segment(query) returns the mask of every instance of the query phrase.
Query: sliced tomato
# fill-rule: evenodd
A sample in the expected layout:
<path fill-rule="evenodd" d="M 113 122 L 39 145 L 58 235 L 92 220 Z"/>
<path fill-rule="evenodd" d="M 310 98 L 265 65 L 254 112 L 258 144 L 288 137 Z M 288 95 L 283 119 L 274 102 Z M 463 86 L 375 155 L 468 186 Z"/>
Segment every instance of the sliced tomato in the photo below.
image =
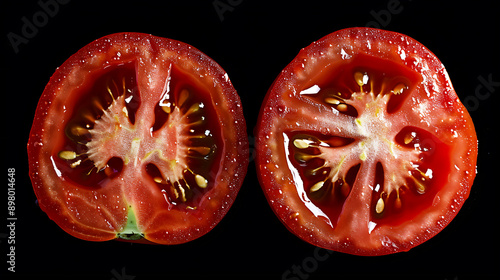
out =
<path fill-rule="evenodd" d="M 469 194 L 476 173 L 477 139 L 472 120 L 456 94 L 446 71 L 441 62 L 425 47 L 413 39 L 399 33 L 367 28 L 351 28 L 335 32 L 301 50 L 297 57 L 283 70 L 272 85 L 262 106 L 256 131 L 257 167 L 261 184 L 269 203 L 276 214 L 289 230 L 307 242 L 327 249 L 359 255 L 380 255 L 409 250 L 437 234 L 455 217 Z"/>
<path fill-rule="evenodd" d="M 68 59 L 53 75 L 40 98 L 30 135 L 28 146 L 31 180 L 40 206 L 63 230 L 76 237 L 87 240 L 100 241 L 113 239 L 140 240 L 164 244 L 184 243 L 199 237 L 211 230 L 224 216 L 233 202 L 243 181 L 248 163 L 248 143 L 240 99 L 223 69 L 211 59 L 190 45 L 173 40 L 137 33 L 120 33 L 107 36 L 90 43 Z"/>

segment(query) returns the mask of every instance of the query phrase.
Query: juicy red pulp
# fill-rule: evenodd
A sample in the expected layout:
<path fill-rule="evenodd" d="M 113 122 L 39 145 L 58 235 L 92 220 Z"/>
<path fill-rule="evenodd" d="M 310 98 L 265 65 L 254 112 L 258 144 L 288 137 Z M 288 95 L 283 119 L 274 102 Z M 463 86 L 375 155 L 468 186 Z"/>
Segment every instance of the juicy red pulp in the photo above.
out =
<path fill-rule="evenodd" d="M 135 124 L 135 114 L 140 104 L 140 96 L 138 93 L 135 70 L 135 62 L 128 62 L 107 67 L 99 72 L 93 73 L 85 80 L 80 88 L 76 89 L 72 96 L 76 97 L 72 103 L 65 105 L 67 110 L 73 112 L 69 120 L 65 126 L 65 136 L 57 146 L 59 151 L 73 151 L 78 155 L 82 155 L 69 162 L 56 155 L 52 157 L 56 168 L 59 170 L 62 177 L 81 187 L 94 188 L 98 188 L 104 186 L 108 181 L 108 177 L 114 177 L 120 173 L 123 167 L 123 159 L 115 157 L 109 160 L 107 170 L 97 170 L 92 161 L 88 159 L 87 155 L 88 149 L 85 144 L 92 140 L 89 131 L 94 128 L 95 120 L 100 119 L 104 111 L 113 103 L 114 99 L 120 96 L 125 95 L 127 109 L 130 122 Z M 71 163 L 75 164 L 80 160 L 80 164 L 71 166 Z"/>
<path fill-rule="evenodd" d="M 78 238 L 94 241 L 117 239 L 135 240 L 141 239 L 160 244 L 178 244 L 187 242 L 206 234 L 224 217 L 239 191 L 248 165 L 248 146 L 245 123 L 239 98 L 226 73 L 217 63 L 195 48 L 182 42 L 140 33 L 117 33 L 95 40 L 75 53 L 58 68 L 45 88 L 38 104 L 27 147 L 30 164 L 30 177 L 41 209 L 65 231 Z"/>
<path fill-rule="evenodd" d="M 373 186 L 372 211 L 372 218 L 379 225 L 383 224 L 394 225 L 402 223 L 406 219 L 414 217 L 424 209 L 430 207 L 439 187 L 443 185 L 444 176 L 448 171 L 442 169 L 449 165 L 448 157 L 449 149 L 429 132 L 408 126 L 403 128 L 395 137 L 386 139 L 405 149 L 424 151 L 418 162 L 411 163 L 420 170 L 427 170 L 432 174 L 431 178 L 424 179 L 419 171 L 413 170 L 402 176 L 407 176 L 405 186 L 399 189 L 399 195 L 394 192 L 388 194 L 382 193 L 384 186 L 384 165 L 380 162 L 370 168 L 376 168 L 375 180 L 369 185 Z M 329 104 L 323 100 L 339 97 L 336 101 L 355 99 L 354 93 L 382 95 L 390 95 L 389 100 L 386 107 L 378 110 L 384 110 L 390 115 L 397 113 L 408 96 L 404 91 L 408 92 L 415 89 L 414 85 L 421 81 L 415 72 L 389 61 L 375 58 L 364 55 L 360 55 L 347 65 L 327 67 L 320 75 L 311 79 L 310 84 L 306 85 L 302 92 L 307 92 L 305 96 L 315 103 L 323 104 L 329 107 L 336 108 L 336 104 Z M 328 144 L 329 148 L 335 149 L 358 145 L 364 140 L 360 135 L 350 138 L 339 136 L 334 133 L 330 134 L 324 134 L 313 131 L 294 130 L 293 132 L 286 132 L 290 140 L 290 156 L 296 160 L 292 161 L 301 174 L 306 191 L 309 190 L 311 200 L 325 213 L 334 227 L 355 182 L 360 169 L 366 164 L 361 160 L 348 167 L 344 177 L 333 181 L 327 176 L 331 171 L 332 167 L 324 167 L 325 161 L 320 155 L 321 151 L 316 147 L 312 146 L 305 149 L 299 149 L 293 146 L 293 140 L 314 138 Z M 357 108 L 346 101 L 347 108 L 338 112 L 354 118 L 359 118 L 362 107 Z M 419 193 L 411 176 L 424 180 L 426 191 Z M 385 200 L 384 211 L 380 213 L 375 212 L 377 202 L 381 196 Z M 357 73 L 369 78 L 361 87 L 355 77 Z M 404 143 L 404 137 L 412 133 L 418 136 L 409 143 Z M 317 191 L 310 191 L 314 184 L 322 181 L 326 183 Z M 399 85 L 404 85 L 403 92 L 395 95 L 394 90 Z M 312 94 L 306 91 L 313 86 L 317 88 L 317 94 Z"/>
<path fill-rule="evenodd" d="M 185 121 L 189 124 L 180 132 L 182 136 L 188 136 L 187 144 L 186 160 L 189 171 L 183 170 L 183 178 L 185 185 L 189 188 L 184 188 L 185 196 L 185 200 L 176 198 L 179 194 L 174 182 L 156 182 L 157 186 L 161 189 L 163 193 L 168 193 L 172 199 L 175 206 L 180 203 L 191 208 L 196 208 L 204 193 L 213 186 L 217 171 L 220 167 L 216 162 L 220 162 L 223 148 L 221 129 L 214 120 L 218 119 L 215 109 L 212 102 L 209 97 L 209 92 L 202 86 L 198 84 L 193 76 L 172 65 L 169 84 L 167 92 L 163 100 L 159 101 L 155 109 L 155 122 L 152 128 L 153 133 L 162 127 L 168 122 L 171 115 L 165 112 L 162 108 L 169 105 L 172 111 L 175 106 L 180 106 L 180 113 L 187 117 Z M 161 173 L 154 163 L 151 163 L 146 166 L 146 171 L 149 176 L 154 179 L 160 177 Z M 189 187 L 198 185 L 197 184 L 194 173 L 200 175 L 208 181 L 207 186 L 202 189 Z M 183 95 L 183 91 L 189 91 L 190 95 L 186 100 Z M 194 112 L 191 111 L 196 107 L 200 107 Z"/>
<path fill-rule="evenodd" d="M 416 168 L 401 176 L 406 176 L 405 185 L 399 188 L 399 195 L 395 192 L 388 194 L 382 192 L 384 188 L 384 167 L 381 161 L 369 168 L 376 168 L 374 181 L 370 185 L 373 190 L 371 203 L 372 215 L 371 219 L 378 225 L 397 225 L 416 216 L 425 209 L 431 206 L 437 193 L 444 184 L 448 171 L 450 149 L 443 143 L 429 132 L 415 127 L 407 126 L 391 139 L 387 138 L 401 149 L 414 150 L 422 152 L 418 161 L 410 163 Z M 294 146 L 293 141 L 297 139 L 306 139 L 313 142 L 321 142 L 320 146 L 327 146 L 332 149 L 336 149 L 359 145 L 364 139 L 359 136 L 349 137 L 344 137 L 334 134 L 325 134 L 314 131 L 297 130 L 289 131 L 283 131 L 290 140 L 288 148 L 290 150 L 289 159 L 302 176 L 302 183 L 313 203 L 317 205 L 329 219 L 332 226 L 335 227 L 349 193 L 355 182 L 360 169 L 366 164 L 361 160 L 345 168 L 345 176 L 333 181 L 327 176 L 331 171 L 332 167 L 324 166 L 326 160 L 321 157 L 321 151 L 313 145 L 305 149 L 300 149 Z M 414 72 L 390 62 L 362 56 L 351 64 L 334 69 L 328 69 L 324 71 L 322 77 L 311 79 L 311 83 L 320 90 L 315 94 L 305 94 L 315 103 L 324 104 L 324 100 L 333 94 L 339 96 L 344 100 L 353 99 L 352 94 L 362 90 L 366 94 L 373 92 L 379 95 L 390 95 L 386 108 L 380 108 L 390 115 L 398 112 L 408 95 L 390 92 L 400 84 L 406 85 L 404 91 L 411 91 L 419 80 Z M 353 77 L 356 73 L 363 73 L 369 77 L 369 82 L 360 88 Z M 355 118 L 359 117 L 358 108 L 350 106 L 339 113 Z M 375 211 L 377 202 L 381 196 L 384 200 L 384 210 L 380 214 Z M 416 178 L 425 185 L 425 191 L 419 192 L 415 182 L 411 177 Z M 310 191 L 314 184 L 322 181 L 326 183 L 317 191 Z M 416 135 L 410 142 L 406 143 L 404 138 L 409 135 Z M 430 178 L 425 178 L 418 170 L 431 174 Z M 326 104 L 334 109 L 336 104 Z M 371 66 L 358 66 L 366 64 Z"/>
<path fill-rule="evenodd" d="M 272 208 L 290 230 L 306 241 L 325 248 L 361 255 L 378 255 L 407 250 L 423 242 L 441 230 L 456 214 L 468 193 L 474 177 L 475 157 L 477 146 L 473 125 L 463 106 L 458 100 L 443 66 L 435 56 L 417 42 L 401 34 L 366 28 L 353 28 L 339 31 L 329 35 L 301 50 L 298 56 L 282 71 L 269 90 L 261 110 L 257 129 L 257 163 L 261 185 Z"/>
<path fill-rule="evenodd" d="M 408 68 L 390 61 L 372 57 L 367 55 L 358 55 L 351 60 L 348 64 L 340 62 L 325 67 L 317 76 L 313 77 L 302 87 L 301 92 L 315 86 L 319 86 L 319 92 L 315 95 L 306 94 L 305 96 L 314 99 L 322 99 L 329 95 L 340 93 L 342 98 L 349 99 L 354 92 L 359 92 L 360 88 L 356 81 L 353 77 L 355 73 L 361 73 L 366 74 L 370 79 L 369 83 L 362 86 L 363 92 L 368 92 L 372 91 L 376 94 L 387 94 L 399 84 L 403 84 L 406 86 L 405 90 L 409 91 L 414 90 L 415 85 L 423 81 L 418 74 Z M 390 115 L 398 110 L 408 95 L 399 95 L 391 94 L 386 110 Z M 358 113 L 355 108 L 348 104 L 348 110 L 341 112 L 354 117 L 358 117 Z"/>
<path fill-rule="evenodd" d="M 58 146 L 60 151 L 74 151 L 78 157 L 72 160 L 67 160 L 56 155 L 52 157 L 56 168 L 60 171 L 60 176 L 70 181 L 76 186 L 91 188 L 105 187 L 109 180 L 119 175 L 124 167 L 124 159 L 119 156 L 112 157 L 104 168 L 99 170 L 94 166 L 94 162 L 87 157 L 88 149 L 85 144 L 92 140 L 90 132 L 94 127 L 95 121 L 101 119 L 103 112 L 111 106 L 116 98 L 125 95 L 125 106 L 130 123 L 134 126 L 136 113 L 141 104 L 141 94 L 137 87 L 135 61 L 110 66 L 93 75 L 75 92 L 74 96 L 81 96 L 72 103 L 65 106 L 74 112 L 65 128 L 65 137 Z M 201 104 L 202 108 L 186 116 L 185 122 L 189 124 L 184 130 L 180 131 L 181 135 L 192 136 L 187 141 L 186 146 L 194 148 L 186 151 L 186 162 L 192 172 L 183 171 L 184 181 L 187 186 L 196 186 L 195 173 L 207 178 L 208 184 L 205 190 L 184 189 L 185 197 L 178 203 L 189 203 L 189 207 L 194 207 L 205 192 L 212 186 L 218 166 L 213 163 L 220 160 L 220 153 L 216 151 L 222 147 L 221 131 L 216 122 L 208 122 L 217 118 L 207 89 L 197 83 L 193 77 L 172 65 L 170 78 L 167 91 L 156 107 L 154 113 L 155 119 L 153 127 L 149 129 L 152 134 L 163 127 L 169 120 L 170 114 L 163 110 L 162 106 L 168 105 L 171 110 L 180 103 L 182 90 L 186 90 L 191 94 L 187 97 L 183 96 L 181 114 L 188 114 L 191 106 Z M 178 200 L 179 194 L 172 182 L 156 182 L 159 189 L 164 193 L 168 194 L 172 201 Z M 152 162 L 143 167 L 145 172 L 153 180 L 162 176 L 160 171 Z M 201 138 L 197 135 L 206 136 Z"/>
<path fill-rule="evenodd" d="M 446 175 L 449 173 L 450 159 L 450 147 L 439 140 L 430 133 L 414 127 L 409 126 L 402 129 L 395 139 L 395 143 L 409 150 L 419 150 L 424 151 L 421 156 L 419 161 L 413 163 L 424 175 L 415 169 L 411 170 L 406 180 L 406 187 L 400 188 L 399 193 L 401 201 L 406 201 L 399 207 L 395 207 L 397 197 L 395 192 L 388 196 L 383 215 L 372 212 L 372 218 L 377 224 L 382 223 L 390 226 L 400 224 L 417 216 L 418 214 L 431 207 L 435 200 L 438 192 L 442 189 L 448 179 Z M 372 209 L 375 209 L 376 204 L 382 188 L 378 191 L 374 191 L 372 199 Z M 407 144 L 404 143 L 404 136 L 412 133 L 416 133 L 417 137 Z M 425 185 L 425 191 L 419 192 L 415 182 L 411 177 L 415 178 L 420 181 Z M 384 172 L 382 168 L 379 171 Z"/>

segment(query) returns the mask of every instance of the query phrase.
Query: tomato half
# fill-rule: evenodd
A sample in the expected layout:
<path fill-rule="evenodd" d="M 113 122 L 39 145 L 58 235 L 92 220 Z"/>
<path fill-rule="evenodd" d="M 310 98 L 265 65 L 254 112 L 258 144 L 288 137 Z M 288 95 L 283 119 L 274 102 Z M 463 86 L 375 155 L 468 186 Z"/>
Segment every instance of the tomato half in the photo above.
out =
<path fill-rule="evenodd" d="M 257 165 L 260 182 L 270 205 L 275 213 L 291 232 L 310 243 L 327 249 L 359 255 L 380 255 L 410 250 L 440 232 L 456 215 L 468 196 L 476 173 L 477 141 L 475 130 L 470 116 L 457 97 L 444 66 L 428 49 L 413 39 L 399 33 L 367 28 L 349 28 L 332 33 L 300 51 L 298 55 L 280 74 L 271 87 L 262 106 L 256 131 Z"/>
<path fill-rule="evenodd" d="M 190 45 L 173 40 L 137 33 L 118 33 L 101 38 L 84 47 L 66 61 L 52 76 L 39 101 L 28 144 L 31 180 L 40 206 L 63 230 L 78 238 L 95 241 L 115 239 L 147 241 L 164 244 L 184 243 L 199 237 L 211 230 L 224 216 L 233 202 L 243 181 L 248 163 L 248 143 L 240 99 L 224 70 L 210 58 Z"/>

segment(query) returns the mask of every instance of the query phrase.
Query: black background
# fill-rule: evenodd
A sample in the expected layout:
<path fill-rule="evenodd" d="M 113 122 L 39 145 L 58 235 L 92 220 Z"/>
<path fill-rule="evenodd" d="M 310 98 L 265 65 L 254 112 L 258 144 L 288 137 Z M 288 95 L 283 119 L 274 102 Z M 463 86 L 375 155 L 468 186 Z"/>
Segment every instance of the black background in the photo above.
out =
<path fill-rule="evenodd" d="M 330 279 L 347 279 L 349 274 L 370 273 L 370 278 L 387 273 L 426 273 L 437 279 L 466 279 L 465 273 L 499 273 L 498 216 L 498 158 L 498 137 L 495 130 L 498 126 L 497 96 L 500 87 L 493 87 L 488 97 L 486 88 L 482 88 L 482 99 L 475 99 L 475 89 L 482 84 L 478 77 L 500 82 L 499 62 L 500 22 L 494 1 L 419 1 L 415 0 L 349 1 L 253 1 L 249 0 L 167 1 L 79 1 L 73 0 L 59 8 L 16 53 L 7 37 L 9 31 L 22 36 L 23 16 L 32 21 L 33 15 L 42 10 L 37 1 L 1 1 L 2 31 L 1 36 L 2 119 L 3 177 L 7 178 L 7 168 L 16 168 L 16 272 L 21 273 L 71 274 L 94 273 L 98 279 L 119 279 L 122 273 L 144 279 L 143 274 L 156 273 L 181 279 L 190 274 L 216 274 L 271 273 L 278 279 L 294 266 L 310 267 L 301 277 L 310 279 L 328 274 Z M 478 100 L 477 107 L 470 112 L 475 124 L 479 141 L 478 174 L 470 197 L 452 223 L 434 238 L 408 252 L 379 257 L 361 257 L 333 252 L 327 259 L 315 260 L 315 247 L 302 241 L 287 231 L 270 209 L 259 186 L 253 160 L 237 199 L 225 218 L 208 234 L 187 244 L 171 246 L 132 244 L 114 241 L 101 243 L 83 241 L 66 234 L 39 209 L 28 177 L 26 145 L 37 102 L 51 75 L 68 57 L 90 42 L 107 34 L 126 31 L 141 32 L 183 41 L 194 46 L 218 62 L 228 74 L 242 101 L 252 149 L 254 128 L 261 103 L 268 88 L 276 76 L 296 55 L 300 49 L 330 33 L 343 28 L 368 25 L 371 21 L 383 28 L 409 35 L 427 46 L 445 64 L 460 100 Z M 6 256 L 7 252 L 6 220 L 2 217 L 0 230 L 2 273 L 7 272 Z M 220 17 L 212 2 L 234 5 Z M 397 2 L 398 12 L 388 17 L 388 4 Z M 7 215 L 7 199 L 2 197 L 0 217 Z M 1 197 L 7 196 L 7 179 L 4 185 Z"/>

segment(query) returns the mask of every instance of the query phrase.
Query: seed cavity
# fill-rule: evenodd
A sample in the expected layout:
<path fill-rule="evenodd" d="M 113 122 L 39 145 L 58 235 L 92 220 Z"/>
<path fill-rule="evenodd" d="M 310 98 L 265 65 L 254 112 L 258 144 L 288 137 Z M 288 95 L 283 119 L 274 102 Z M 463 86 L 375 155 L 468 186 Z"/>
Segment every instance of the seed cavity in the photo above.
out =
<path fill-rule="evenodd" d="M 183 203 L 187 201 L 195 194 L 192 187 L 195 183 L 199 188 L 203 189 L 207 188 L 208 184 L 208 180 L 201 175 L 194 173 L 190 168 L 185 168 L 181 173 L 177 175 L 173 174 L 171 179 L 168 175 L 166 178 L 154 164 L 149 164 L 147 168 L 147 172 L 152 176 L 154 182 L 160 185 L 163 193 L 169 190 L 172 195 L 172 200 L 168 201 L 169 202 L 176 206 L 176 200 Z M 193 174 L 193 177 L 189 178 L 189 174 Z"/>
<path fill-rule="evenodd" d="M 167 92 L 151 113 L 155 115 L 155 121 L 149 131 L 152 136 L 156 130 L 165 129 L 157 133 L 168 138 L 171 133 L 180 133 L 171 138 L 183 149 L 174 149 L 162 143 L 163 138 L 158 137 L 159 141 L 149 141 L 135 131 L 144 128 L 127 123 L 141 105 L 139 96 L 132 95 L 135 83 L 132 76 L 117 72 L 119 76 L 104 77 L 98 81 L 89 96 L 77 109 L 77 114 L 66 127 L 67 137 L 73 142 L 57 151 L 57 155 L 67 167 L 77 168 L 74 173 L 80 175 L 89 175 L 89 185 L 101 181 L 107 176 L 116 175 L 125 165 L 133 163 L 139 165 L 139 161 L 148 162 L 146 167 L 151 184 L 156 184 L 164 194 L 167 203 L 189 202 L 182 206 L 188 209 L 197 209 L 189 201 L 196 198 L 201 189 L 209 188 L 209 173 L 218 142 L 212 136 L 220 137 L 217 128 L 206 122 L 210 114 L 204 110 L 205 105 L 211 106 L 210 99 L 201 93 L 198 100 L 192 100 L 194 96 L 188 89 L 182 89 L 169 97 Z M 115 158 L 120 162 L 110 161 L 109 154 L 115 155 L 115 149 L 121 153 L 121 149 L 128 149 Z M 114 136 L 120 136 L 121 140 L 131 142 L 114 144 Z M 162 125 L 168 123 L 176 126 L 175 130 Z M 146 161 L 139 155 L 144 155 L 152 160 Z M 105 148 L 112 151 L 101 152 Z M 104 140 L 107 145 L 100 145 Z M 143 154 L 141 149 L 147 149 Z M 171 194 L 167 198 L 166 193 Z M 194 172 L 189 167 L 194 168 Z"/>
<path fill-rule="evenodd" d="M 300 168 L 303 169 L 303 174 L 310 182 L 308 193 L 315 194 L 315 199 L 319 199 L 325 195 L 338 195 L 344 199 L 350 194 L 351 188 L 350 184 L 346 182 L 346 178 L 354 179 L 356 175 L 358 168 L 350 168 L 347 173 L 342 172 L 344 164 L 348 156 L 344 155 L 337 155 L 335 160 L 325 160 L 326 150 L 333 149 L 351 144 L 355 140 L 349 138 L 334 136 L 324 139 L 319 139 L 314 136 L 305 134 L 303 135 L 300 134 L 295 136 L 291 142 L 297 150 L 293 150 L 293 156 L 296 162 L 300 164 Z"/>
<path fill-rule="evenodd" d="M 210 129 L 202 127 L 206 124 L 206 116 L 204 111 L 205 105 L 202 101 L 193 103 L 191 99 L 193 95 L 187 88 L 182 88 L 173 101 L 164 100 L 162 106 L 163 111 L 169 114 L 173 121 L 168 124 L 172 126 L 180 126 L 183 131 L 187 132 L 184 138 L 184 144 L 187 151 L 183 156 L 187 158 L 188 162 L 192 160 L 210 160 L 210 157 L 216 148 L 211 141 L 212 133 Z M 208 187 L 209 180 L 203 176 L 196 173 L 188 167 L 188 163 L 182 163 L 182 167 L 171 167 L 172 170 L 183 168 L 183 170 L 179 175 L 177 170 L 172 178 L 168 178 L 165 182 L 170 184 L 171 193 L 181 202 L 185 202 L 193 197 L 193 187 L 198 187 L 203 190 Z M 196 209 L 196 206 L 189 205 L 185 208 L 191 210 Z"/>
<path fill-rule="evenodd" d="M 352 117 L 356 128 L 369 138 L 371 130 L 379 123 L 370 121 L 382 119 L 388 114 L 400 108 L 400 104 L 406 101 L 411 77 L 402 77 L 406 73 L 372 72 L 368 69 L 357 68 L 343 73 L 341 78 L 347 77 L 349 81 L 340 87 L 331 87 L 318 85 L 314 95 L 308 92 L 307 97 L 323 106 L 330 108 L 338 115 L 346 115 Z M 344 150 L 335 148 L 344 146 L 354 142 L 353 146 L 366 140 L 362 137 L 359 142 L 355 140 L 337 136 L 334 131 L 329 130 L 322 135 L 308 136 L 306 131 L 296 133 L 291 143 L 287 141 L 295 163 L 305 187 L 309 186 L 308 194 L 314 199 L 322 203 L 329 200 L 321 198 L 326 194 L 334 196 L 339 200 L 341 196 L 348 197 L 361 167 L 368 159 L 369 145 L 360 144 L 359 152 L 355 155 L 347 154 L 348 160 L 343 156 Z M 402 163 L 403 172 L 392 174 L 377 171 L 370 207 L 371 214 L 377 213 L 377 219 L 399 210 L 403 207 L 402 202 L 409 204 L 404 190 L 400 193 L 400 188 L 413 189 L 410 191 L 422 194 L 429 191 L 428 176 L 418 170 L 414 171 L 416 164 L 407 164 L 412 160 L 416 160 L 416 155 L 405 158 L 406 154 L 399 154 L 398 149 L 409 151 L 405 145 L 416 143 L 422 137 L 420 132 L 415 132 L 415 128 L 410 128 L 405 130 L 394 139 L 383 137 L 379 139 L 389 146 L 392 156 Z M 352 164 L 355 160 L 357 165 L 351 167 L 346 174 L 347 164 Z M 343 114 L 338 114 L 335 109 Z"/>

